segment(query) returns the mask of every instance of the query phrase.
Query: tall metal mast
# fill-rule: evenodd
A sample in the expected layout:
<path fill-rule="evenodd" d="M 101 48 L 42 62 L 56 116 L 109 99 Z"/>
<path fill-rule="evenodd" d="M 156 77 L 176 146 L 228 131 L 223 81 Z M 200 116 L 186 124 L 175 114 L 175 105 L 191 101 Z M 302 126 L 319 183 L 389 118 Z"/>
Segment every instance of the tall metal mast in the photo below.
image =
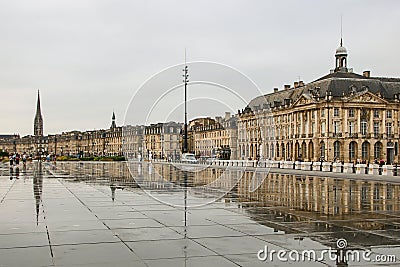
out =
<path fill-rule="evenodd" d="M 184 86 L 184 110 L 185 116 L 184 121 L 185 119 L 184 126 L 184 136 L 182 153 L 187 153 L 188 151 L 188 143 L 187 134 L 188 136 L 187 128 L 188 124 L 187 126 L 187 85 L 189 81 L 188 78 L 189 77 L 188 72 L 188 67 L 186 64 L 186 48 L 185 51 L 185 65 L 183 70 L 184 74 L 183 73 L 184 80 L 183 78 Z"/>

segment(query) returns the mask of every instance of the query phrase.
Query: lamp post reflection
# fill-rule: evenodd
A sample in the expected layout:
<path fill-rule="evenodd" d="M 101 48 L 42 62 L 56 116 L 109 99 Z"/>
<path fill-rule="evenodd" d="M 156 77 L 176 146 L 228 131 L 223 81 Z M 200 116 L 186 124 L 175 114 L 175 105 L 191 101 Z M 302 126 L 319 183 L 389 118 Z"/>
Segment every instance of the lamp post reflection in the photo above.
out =
<path fill-rule="evenodd" d="M 188 176 L 187 171 L 184 171 L 184 244 L 185 244 L 183 248 L 185 263 L 185 267 L 187 266 L 187 243 L 186 243 L 188 239 L 187 238 L 187 204 L 188 186 Z"/>

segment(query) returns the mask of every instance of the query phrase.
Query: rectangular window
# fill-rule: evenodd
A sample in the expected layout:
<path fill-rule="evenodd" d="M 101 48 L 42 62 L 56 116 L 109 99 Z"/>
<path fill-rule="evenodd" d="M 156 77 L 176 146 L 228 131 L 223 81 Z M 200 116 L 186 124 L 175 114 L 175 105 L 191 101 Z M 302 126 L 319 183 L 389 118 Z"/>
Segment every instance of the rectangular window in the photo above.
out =
<path fill-rule="evenodd" d="M 373 128 L 374 134 L 375 136 L 379 134 L 379 122 L 374 122 L 374 124 Z"/>
<path fill-rule="evenodd" d="M 391 135 L 392 133 L 392 123 L 391 122 L 387 122 L 386 125 L 386 133 L 387 135 Z"/>
<path fill-rule="evenodd" d="M 326 130 L 326 126 L 325 122 L 322 122 L 321 127 L 321 133 L 324 134 L 325 134 Z"/>
<path fill-rule="evenodd" d="M 379 110 L 378 109 L 374 109 L 373 112 L 373 117 L 375 118 L 379 118 Z"/>
<path fill-rule="evenodd" d="M 339 108 L 334 108 L 334 116 L 337 117 L 339 116 Z"/>
<path fill-rule="evenodd" d="M 354 109 L 349 109 L 348 113 L 349 117 L 354 117 Z"/>
<path fill-rule="evenodd" d="M 339 129 L 340 125 L 340 122 L 338 121 L 334 121 L 334 133 L 336 134 L 340 132 L 340 127 Z"/>
<path fill-rule="evenodd" d="M 360 127 L 360 131 L 362 135 L 366 135 L 367 133 L 367 122 L 366 120 L 362 120 L 361 123 Z"/>
<path fill-rule="evenodd" d="M 355 123 L 351 121 L 350 123 L 349 121 L 349 127 L 348 131 L 350 135 L 353 134 L 354 134 L 355 130 Z"/>
<path fill-rule="evenodd" d="M 321 109 L 321 117 L 324 117 L 325 115 L 325 110 L 323 109 Z"/>
<path fill-rule="evenodd" d="M 386 118 L 392 118 L 392 110 L 387 110 L 386 113 Z"/>

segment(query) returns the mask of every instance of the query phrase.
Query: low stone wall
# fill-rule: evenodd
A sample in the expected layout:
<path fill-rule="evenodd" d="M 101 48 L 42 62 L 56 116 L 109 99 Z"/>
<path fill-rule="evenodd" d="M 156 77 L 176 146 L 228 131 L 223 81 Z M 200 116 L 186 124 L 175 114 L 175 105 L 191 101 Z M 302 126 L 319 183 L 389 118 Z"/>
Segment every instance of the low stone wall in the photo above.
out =
<path fill-rule="evenodd" d="M 381 166 L 377 164 L 357 164 L 351 163 L 331 162 L 312 162 L 290 161 L 260 160 L 262 161 L 252 160 L 215 160 L 209 165 L 213 166 L 240 167 L 263 168 L 273 168 L 288 169 L 308 171 L 315 171 L 339 173 L 356 174 L 381 175 L 390 176 L 400 176 L 400 166 L 389 165 L 385 165 Z"/>

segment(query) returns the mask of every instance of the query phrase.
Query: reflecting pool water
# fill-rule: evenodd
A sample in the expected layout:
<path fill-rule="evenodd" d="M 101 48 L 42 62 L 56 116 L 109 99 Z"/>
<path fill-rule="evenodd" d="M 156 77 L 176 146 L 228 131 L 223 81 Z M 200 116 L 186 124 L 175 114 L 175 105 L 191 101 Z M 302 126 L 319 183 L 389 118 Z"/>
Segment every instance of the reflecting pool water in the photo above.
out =
<path fill-rule="evenodd" d="M 104 266 L 109 266 L 111 260 L 105 256 L 117 253 L 120 266 L 155 266 L 195 266 L 206 263 L 221 266 L 265 266 L 268 262 L 259 260 L 256 254 L 267 246 L 270 250 L 301 251 L 308 249 L 318 252 L 330 248 L 337 248 L 337 241 L 344 238 L 347 242 L 346 250 L 371 251 L 372 255 L 394 255 L 399 263 L 400 251 L 400 183 L 385 182 L 380 175 L 376 181 L 342 177 L 323 177 L 300 171 L 296 174 L 288 174 L 241 169 L 184 167 L 163 163 L 144 163 L 106 162 L 57 162 L 57 164 L 28 164 L 26 169 L 15 170 L 1 164 L 0 173 L 0 212 L 5 215 L 0 218 L 0 257 L 12 265 L 22 264 L 24 256 L 17 260 L 12 255 L 24 250 L 34 251 L 47 250 L 46 257 L 39 257 L 40 252 L 34 254 L 33 266 L 69 266 L 74 264 Z M 303 262 L 274 260 L 276 266 L 288 264 L 304 265 L 359 266 L 397 263 L 380 263 L 361 259 L 357 261 L 337 260 L 307 254 L 309 261 Z M 96 258 L 89 255 L 104 254 Z"/>

